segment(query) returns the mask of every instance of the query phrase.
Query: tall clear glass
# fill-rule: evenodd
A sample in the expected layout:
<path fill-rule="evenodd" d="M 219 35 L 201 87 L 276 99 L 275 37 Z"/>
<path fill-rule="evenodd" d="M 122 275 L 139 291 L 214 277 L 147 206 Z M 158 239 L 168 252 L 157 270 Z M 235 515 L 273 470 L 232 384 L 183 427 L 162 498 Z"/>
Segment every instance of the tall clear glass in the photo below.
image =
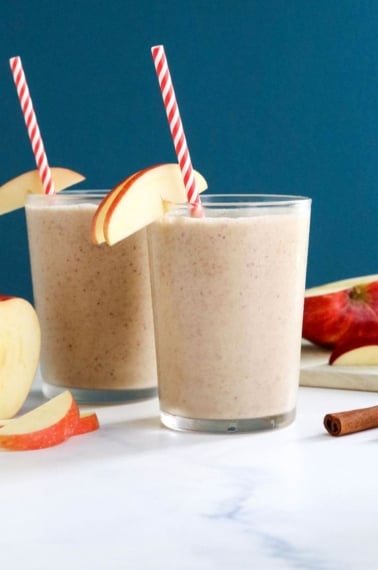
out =
<path fill-rule="evenodd" d="M 142 230 L 114 246 L 94 245 L 90 237 L 91 220 L 105 191 L 80 190 L 59 192 L 56 196 L 30 195 L 27 200 L 26 214 L 35 307 L 39 316 L 42 332 L 41 371 L 43 382 L 43 392 L 49 397 L 69 388 L 80 403 L 103 403 L 120 402 L 156 396 L 157 378 L 146 230 Z"/>
<path fill-rule="evenodd" d="M 309 232 L 311 200 L 306 197 L 262 195 L 203 195 L 204 218 L 190 217 L 187 206 L 179 205 L 148 228 L 161 418 L 164 425 L 177 430 L 194 430 L 210 432 L 244 432 L 285 426 L 294 421 L 299 378 L 302 320 Z"/>

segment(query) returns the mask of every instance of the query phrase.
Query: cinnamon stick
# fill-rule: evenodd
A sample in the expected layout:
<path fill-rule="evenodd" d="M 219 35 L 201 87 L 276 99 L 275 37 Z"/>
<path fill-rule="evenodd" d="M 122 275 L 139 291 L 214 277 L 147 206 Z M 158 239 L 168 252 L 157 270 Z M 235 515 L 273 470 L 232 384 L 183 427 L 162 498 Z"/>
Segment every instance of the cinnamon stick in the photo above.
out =
<path fill-rule="evenodd" d="M 358 409 L 330 414 L 326 414 L 323 421 L 325 428 L 331 436 L 340 436 L 378 427 L 378 406 L 373 406 L 371 407 Z"/>

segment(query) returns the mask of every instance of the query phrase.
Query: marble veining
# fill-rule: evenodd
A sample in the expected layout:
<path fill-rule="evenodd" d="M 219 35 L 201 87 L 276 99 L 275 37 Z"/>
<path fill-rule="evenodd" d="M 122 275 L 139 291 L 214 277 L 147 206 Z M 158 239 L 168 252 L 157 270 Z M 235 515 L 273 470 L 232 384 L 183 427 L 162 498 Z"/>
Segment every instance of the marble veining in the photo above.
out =
<path fill-rule="evenodd" d="M 327 435 L 322 426 L 322 417 L 328 412 L 376 404 L 373 393 L 309 388 L 300 388 L 297 419 L 293 425 L 277 431 L 246 435 L 208 435 L 171 432 L 159 424 L 157 400 L 136 404 L 95 408 L 102 426 L 99 432 L 76 438 L 56 448 L 26 453 L 0 452 L 1 510 L 0 565 L 11 569 L 23 567 L 33 570 L 67 569 L 200 570 L 376 570 L 378 566 L 377 520 L 378 516 L 377 474 L 378 460 L 378 429 L 337 439 Z M 41 398 L 37 387 L 26 406 L 35 405 Z"/>

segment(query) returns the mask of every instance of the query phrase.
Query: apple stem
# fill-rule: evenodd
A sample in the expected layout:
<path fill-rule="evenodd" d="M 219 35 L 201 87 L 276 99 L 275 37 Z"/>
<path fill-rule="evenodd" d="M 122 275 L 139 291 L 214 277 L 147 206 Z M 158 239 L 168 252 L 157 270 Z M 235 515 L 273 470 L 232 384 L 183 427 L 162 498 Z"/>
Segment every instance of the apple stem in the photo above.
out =
<path fill-rule="evenodd" d="M 354 301 L 359 302 L 365 302 L 368 300 L 368 296 L 366 292 L 366 288 L 362 285 L 358 285 L 354 287 L 350 289 L 349 288 L 348 294 L 349 298 Z"/>

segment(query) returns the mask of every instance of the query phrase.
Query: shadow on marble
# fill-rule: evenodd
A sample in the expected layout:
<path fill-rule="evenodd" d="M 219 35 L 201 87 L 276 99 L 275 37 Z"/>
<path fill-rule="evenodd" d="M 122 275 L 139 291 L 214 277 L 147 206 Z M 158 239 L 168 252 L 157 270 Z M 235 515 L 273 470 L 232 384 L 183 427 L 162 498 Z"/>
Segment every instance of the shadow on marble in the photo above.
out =
<path fill-rule="evenodd" d="M 206 448 L 211 445 L 212 453 L 223 454 L 225 445 L 232 448 L 239 447 L 249 446 L 256 437 L 260 438 L 262 433 L 240 434 L 213 434 L 173 431 L 163 426 L 160 421 L 158 402 L 156 398 L 148 401 L 108 406 L 92 406 L 99 418 L 100 427 L 98 431 L 72 438 L 56 447 L 23 453 L 12 453 L 13 460 L 9 466 L 9 476 L 16 466 L 19 470 L 25 468 L 34 472 L 42 471 L 46 468 L 65 469 L 75 464 L 85 465 L 90 468 L 93 464 L 107 462 L 110 466 L 121 458 L 126 462 L 140 461 L 144 457 L 155 454 L 164 455 L 175 448 L 182 450 L 184 454 L 193 451 L 196 455 L 201 452 L 207 454 Z M 47 401 L 40 390 L 32 390 L 21 411 L 24 413 Z M 9 451 L 1 455 L 2 469 L 6 457 Z M 321 435 L 310 439 L 323 439 Z"/>
<path fill-rule="evenodd" d="M 33 390 L 29 393 L 28 397 L 17 415 L 23 414 L 28 412 L 35 408 L 36 407 L 46 402 L 47 402 L 47 397 L 46 399 L 42 393 L 43 392 Z"/>
<path fill-rule="evenodd" d="M 336 438 L 330 436 L 325 432 L 326 433 L 321 433 L 309 436 L 305 436 L 300 439 L 304 442 L 325 441 L 327 440 L 332 441 Z"/>
<path fill-rule="evenodd" d="M 378 443 L 378 430 L 363 430 L 359 432 L 352 433 L 337 437 L 333 437 L 327 433 L 322 433 L 310 436 L 306 436 L 300 439 L 303 442 L 324 442 L 328 441 L 330 444 L 334 444 L 338 440 L 340 444 L 343 440 L 345 446 L 345 442 L 353 440 L 357 441 L 358 440 L 360 444 L 365 444 Z M 370 433 L 371 439 L 365 440 L 368 433 Z M 376 432 L 374 437 L 372 432 Z"/>

